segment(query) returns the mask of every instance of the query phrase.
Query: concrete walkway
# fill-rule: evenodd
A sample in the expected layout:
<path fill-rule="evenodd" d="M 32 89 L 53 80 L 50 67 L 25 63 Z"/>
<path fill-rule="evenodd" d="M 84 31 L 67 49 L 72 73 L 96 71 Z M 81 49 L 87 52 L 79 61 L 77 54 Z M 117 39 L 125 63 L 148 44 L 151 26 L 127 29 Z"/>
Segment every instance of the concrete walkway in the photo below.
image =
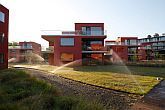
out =
<path fill-rule="evenodd" d="M 134 110 L 165 110 L 165 80 L 164 80 L 159 83 L 161 84 L 159 84 L 152 90 L 143 98 L 131 108 Z"/>

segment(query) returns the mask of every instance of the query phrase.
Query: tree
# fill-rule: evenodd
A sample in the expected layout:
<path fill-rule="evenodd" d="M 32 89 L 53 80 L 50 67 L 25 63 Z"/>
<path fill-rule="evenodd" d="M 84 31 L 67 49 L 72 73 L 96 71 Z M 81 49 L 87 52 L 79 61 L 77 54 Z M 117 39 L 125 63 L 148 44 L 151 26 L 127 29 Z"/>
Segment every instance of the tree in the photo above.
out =
<path fill-rule="evenodd" d="M 160 34 L 156 33 L 155 32 L 154 37 L 159 37 L 159 35 Z"/>
<path fill-rule="evenodd" d="M 13 46 L 18 46 L 18 43 L 17 42 L 13 42 L 12 45 Z"/>
<path fill-rule="evenodd" d="M 153 36 L 149 35 L 148 34 L 147 38 L 151 38 Z"/>
<path fill-rule="evenodd" d="M 165 36 L 165 33 L 162 33 L 162 36 Z"/>
<path fill-rule="evenodd" d="M 10 42 L 9 41 L 8 46 L 12 46 L 12 43 Z"/>

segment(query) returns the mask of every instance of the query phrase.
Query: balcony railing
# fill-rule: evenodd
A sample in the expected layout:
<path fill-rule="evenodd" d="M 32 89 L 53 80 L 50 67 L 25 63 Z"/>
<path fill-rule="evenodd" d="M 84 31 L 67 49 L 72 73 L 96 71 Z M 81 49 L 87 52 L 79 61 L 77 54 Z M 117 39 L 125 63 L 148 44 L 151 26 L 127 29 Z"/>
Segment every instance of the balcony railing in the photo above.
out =
<path fill-rule="evenodd" d="M 21 49 L 21 46 L 8 46 L 9 49 Z"/>
<path fill-rule="evenodd" d="M 42 30 L 41 33 L 41 35 L 62 35 L 66 36 L 64 35 L 69 36 L 67 35 L 75 36 L 79 36 L 77 35 L 84 36 L 103 36 L 107 34 L 107 32 L 105 31 L 84 31 L 80 30 L 72 31 L 67 31 L 53 30 Z"/>
<path fill-rule="evenodd" d="M 32 46 L 10 46 L 7 48 L 12 49 L 32 49 Z"/>
<path fill-rule="evenodd" d="M 21 49 L 32 49 L 32 46 L 21 46 Z"/>
<path fill-rule="evenodd" d="M 97 47 L 87 46 L 83 46 L 82 49 L 84 51 L 106 51 L 107 49 L 106 48 L 102 46 L 103 47 Z"/>
<path fill-rule="evenodd" d="M 106 53 L 107 51 L 108 50 L 104 47 L 97 47 L 99 48 L 93 47 L 95 48 L 88 46 L 83 46 L 82 49 L 82 53 Z"/>
<path fill-rule="evenodd" d="M 49 48 L 46 48 L 46 52 L 50 53 L 54 53 L 54 46 L 49 46 Z"/>
<path fill-rule="evenodd" d="M 108 45 L 106 46 L 111 45 L 120 45 L 133 46 L 138 46 L 140 44 L 136 43 L 131 43 L 119 42 L 114 42 L 116 43 L 112 42 L 114 43 L 107 43 L 104 45 Z"/>

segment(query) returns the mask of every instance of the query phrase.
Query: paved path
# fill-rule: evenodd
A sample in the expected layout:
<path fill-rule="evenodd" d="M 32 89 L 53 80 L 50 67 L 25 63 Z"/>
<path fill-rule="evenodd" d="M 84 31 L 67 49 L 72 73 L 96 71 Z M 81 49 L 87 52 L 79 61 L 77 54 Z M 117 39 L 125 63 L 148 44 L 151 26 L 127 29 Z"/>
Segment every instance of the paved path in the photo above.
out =
<path fill-rule="evenodd" d="M 132 104 L 134 104 L 140 97 L 136 95 L 119 92 L 111 90 L 100 88 L 94 86 L 83 84 L 79 82 L 77 82 L 63 78 L 60 77 L 56 75 L 39 71 L 35 70 L 29 70 L 31 75 L 50 83 L 61 90 L 61 94 L 63 95 L 70 96 L 79 96 L 85 98 L 85 100 L 89 100 L 91 101 L 93 100 L 98 102 L 102 104 L 106 107 L 107 110 L 129 110 Z"/>
<path fill-rule="evenodd" d="M 165 80 L 163 80 L 163 82 L 162 80 L 160 84 L 159 84 L 152 90 L 143 98 L 142 99 L 142 100 L 138 102 L 138 103 L 133 106 L 133 110 L 165 110 Z"/>

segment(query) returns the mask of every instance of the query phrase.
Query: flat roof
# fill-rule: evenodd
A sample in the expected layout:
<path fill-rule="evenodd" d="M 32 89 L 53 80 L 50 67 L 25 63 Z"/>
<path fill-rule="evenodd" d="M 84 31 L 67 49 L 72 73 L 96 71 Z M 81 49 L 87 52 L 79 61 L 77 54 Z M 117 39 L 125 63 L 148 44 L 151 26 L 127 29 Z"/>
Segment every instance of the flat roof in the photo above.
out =
<path fill-rule="evenodd" d="M 50 42 L 54 42 L 55 37 L 69 37 L 67 38 L 72 37 L 78 37 L 85 38 L 89 39 L 87 38 L 100 39 L 98 38 L 102 39 L 105 39 L 106 37 L 106 35 L 97 36 L 93 36 L 89 35 L 91 36 L 83 35 L 85 36 L 80 35 L 82 36 L 78 35 L 68 35 L 70 36 L 66 35 L 42 35 L 41 37 L 46 40 Z"/>

